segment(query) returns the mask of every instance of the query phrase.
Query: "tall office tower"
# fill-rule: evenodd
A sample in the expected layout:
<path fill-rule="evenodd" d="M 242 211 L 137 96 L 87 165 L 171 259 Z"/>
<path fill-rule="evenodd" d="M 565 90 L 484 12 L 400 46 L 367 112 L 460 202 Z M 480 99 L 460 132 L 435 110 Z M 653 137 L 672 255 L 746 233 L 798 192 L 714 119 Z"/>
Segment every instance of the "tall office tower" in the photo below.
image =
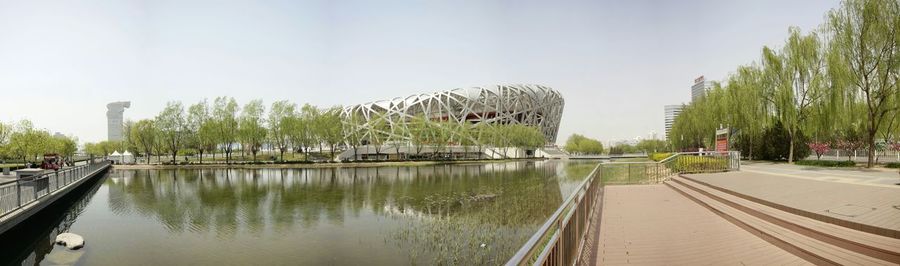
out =
<path fill-rule="evenodd" d="M 114 102 L 107 104 L 108 112 L 107 110 L 108 128 L 108 141 L 119 141 L 124 140 L 124 136 L 123 131 L 124 124 L 123 117 L 124 109 L 130 107 L 130 101 L 124 101 L 120 102 Z"/>
<path fill-rule="evenodd" d="M 704 76 L 700 76 L 693 81 L 695 82 L 692 88 L 692 101 L 696 101 L 705 96 L 708 91 L 710 90 L 711 86 L 711 82 L 706 80 Z"/>
<path fill-rule="evenodd" d="M 683 105 L 667 105 L 664 107 L 665 111 L 665 135 L 667 140 L 670 138 L 669 134 L 677 116 L 680 114 L 683 108 Z"/>

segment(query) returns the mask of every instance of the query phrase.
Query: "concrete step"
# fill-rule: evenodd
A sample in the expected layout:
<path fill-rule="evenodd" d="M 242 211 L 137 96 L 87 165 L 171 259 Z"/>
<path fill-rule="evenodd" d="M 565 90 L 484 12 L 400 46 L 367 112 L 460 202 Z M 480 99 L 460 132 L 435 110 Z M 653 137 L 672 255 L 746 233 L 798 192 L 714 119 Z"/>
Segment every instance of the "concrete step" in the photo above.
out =
<path fill-rule="evenodd" d="M 856 230 L 807 217 L 783 211 L 763 204 L 727 193 L 699 182 L 683 177 L 676 177 L 671 180 L 677 182 L 694 190 L 744 212 L 764 220 L 799 233 L 839 247 L 847 249 L 873 257 L 893 262 L 900 263 L 900 239 L 892 238 Z"/>
<path fill-rule="evenodd" d="M 784 227 L 778 224 L 747 213 L 726 203 L 692 188 L 686 184 L 673 179 L 664 183 L 692 200 L 718 214 L 722 217 L 767 241 L 783 249 L 818 265 L 897 265 L 897 263 L 857 252 L 853 250 L 834 245 L 829 243 Z"/>
<path fill-rule="evenodd" d="M 763 198 L 752 196 L 729 189 L 725 187 L 715 185 L 693 178 L 689 175 L 678 175 L 684 178 L 701 184 L 714 189 L 754 202 L 764 205 L 786 212 L 805 217 L 836 225 L 854 230 L 866 232 L 891 238 L 900 239 L 900 230 L 896 230 L 895 228 L 881 227 L 856 221 L 847 220 L 811 211 L 805 209 L 777 203 Z"/>

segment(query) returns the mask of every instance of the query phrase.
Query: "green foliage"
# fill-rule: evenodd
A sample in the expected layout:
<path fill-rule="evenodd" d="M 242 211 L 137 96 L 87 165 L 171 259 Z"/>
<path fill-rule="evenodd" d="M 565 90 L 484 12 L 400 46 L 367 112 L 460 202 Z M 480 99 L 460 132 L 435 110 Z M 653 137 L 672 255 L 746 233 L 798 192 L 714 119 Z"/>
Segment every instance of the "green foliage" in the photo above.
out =
<path fill-rule="evenodd" d="M 256 161 L 256 156 L 266 139 L 268 131 L 265 124 L 264 113 L 265 111 L 261 100 L 252 100 L 244 106 L 238 121 L 238 138 L 243 143 L 242 148 L 245 150 L 249 149 L 253 157 L 253 160 Z"/>
<path fill-rule="evenodd" d="M 601 154 L 604 150 L 603 146 L 601 142 L 597 140 L 588 138 L 584 136 L 577 134 L 572 134 L 567 140 L 563 148 L 569 153 L 574 154 Z"/>
<path fill-rule="evenodd" d="M 180 102 L 168 102 L 165 108 L 159 113 L 155 119 L 155 124 L 161 138 L 159 141 L 164 144 L 165 149 L 170 153 L 173 161 L 174 161 L 178 151 L 183 145 L 188 128 L 183 106 Z"/>
<path fill-rule="evenodd" d="M 792 152 L 791 148 L 805 146 L 806 136 L 818 143 L 827 142 L 863 143 L 869 153 L 868 167 L 874 164 L 874 152 L 879 149 L 877 138 L 888 140 L 900 138 L 900 68 L 900 48 L 900 42 L 900 5 L 894 0 L 847 0 L 827 14 L 827 21 L 821 30 L 803 33 L 796 27 L 789 28 L 787 40 L 781 50 L 764 47 L 760 60 L 748 66 L 742 66 L 728 78 L 724 96 L 715 88 L 705 97 L 686 106 L 673 125 L 669 140 L 676 149 L 711 148 L 713 143 L 714 130 L 720 125 L 732 127 L 737 133 L 732 139 L 747 157 L 755 159 L 776 157 L 790 161 L 805 157 L 802 150 Z M 771 146 L 774 142 L 765 138 L 764 131 L 773 128 L 774 121 L 780 123 L 787 136 L 787 141 L 778 134 L 780 145 L 788 148 L 786 153 Z M 765 151 L 757 151 L 757 147 L 770 148 Z"/>
<path fill-rule="evenodd" d="M 650 159 L 657 162 L 667 158 L 673 155 L 675 153 L 653 153 L 649 155 L 649 159 Z"/>
<path fill-rule="evenodd" d="M 619 143 L 609 148 L 609 154 L 612 155 L 631 154 L 640 152 L 637 147 L 623 142 L 624 143 Z"/>
<path fill-rule="evenodd" d="M 801 160 L 796 162 L 797 165 L 815 166 L 828 167 L 852 167 L 856 166 L 856 163 L 852 161 L 838 161 L 818 160 Z"/>
<path fill-rule="evenodd" d="M 141 149 L 140 153 L 145 154 L 148 164 L 150 155 L 153 154 L 153 149 L 157 146 L 157 142 L 159 142 L 155 120 L 143 119 L 135 123 L 128 133 L 130 137 L 129 138 Z M 85 147 L 87 152 L 98 156 L 100 153 L 92 150 Z M 134 153 L 138 155 L 138 152 Z M 103 153 L 104 156 L 107 153 Z"/>
<path fill-rule="evenodd" d="M 212 114 L 216 131 L 216 141 L 222 148 L 226 157 L 226 163 L 230 163 L 231 159 L 231 154 L 233 150 L 233 146 L 239 139 L 238 114 L 240 108 L 234 98 L 224 97 L 217 97 L 214 101 Z"/>
<path fill-rule="evenodd" d="M 895 63 L 900 59 L 900 50 L 896 49 L 900 43 L 900 4 L 893 0 L 848 0 L 842 2 L 840 7 L 829 12 L 825 29 L 831 36 L 828 65 L 837 97 L 847 102 L 859 102 L 863 106 L 865 142 L 868 149 L 868 168 L 874 165 L 876 133 L 891 131 L 889 121 L 896 118 L 896 113 L 900 111 L 900 88 L 897 83 L 900 64 Z"/>
<path fill-rule="evenodd" d="M 777 121 L 764 132 L 760 141 L 756 142 L 753 147 L 755 151 L 757 159 L 785 161 L 788 160 L 790 153 L 791 137 L 787 130 Z M 807 140 L 802 131 L 796 133 L 797 141 L 793 142 L 794 148 L 794 156 L 798 158 L 807 158 L 811 153 L 809 146 L 805 144 Z"/>
<path fill-rule="evenodd" d="M 643 152 L 648 154 L 653 153 L 664 151 L 668 151 L 669 149 L 667 144 L 665 141 L 657 139 L 643 139 L 636 144 L 635 147 L 638 151 Z"/>
<path fill-rule="evenodd" d="M 900 162 L 891 162 L 893 163 L 889 163 L 885 164 L 885 167 L 888 168 L 900 168 Z"/>
<path fill-rule="evenodd" d="M 722 158 L 716 158 L 699 156 L 683 155 L 676 158 L 674 163 L 672 166 L 673 170 L 677 172 L 687 173 L 702 172 L 720 170 L 726 170 L 728 167 L 728 163 L 726 159 Z"/>

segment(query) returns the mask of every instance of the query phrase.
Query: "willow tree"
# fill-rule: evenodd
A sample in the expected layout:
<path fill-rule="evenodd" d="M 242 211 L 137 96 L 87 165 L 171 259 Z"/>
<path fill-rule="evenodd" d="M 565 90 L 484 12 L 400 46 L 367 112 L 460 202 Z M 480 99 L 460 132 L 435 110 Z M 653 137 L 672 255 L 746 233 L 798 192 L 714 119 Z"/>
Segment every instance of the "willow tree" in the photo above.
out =
<path fill-rule="evenodd" d="M 233 150 L 233 145 L 238 138 L 238 113 L 240 108 L 234 98 L 224 97 L 218 97 L 214 100 L 213 111 L 213 116 L 217 133 L 215 135 L 225 154 L 226 164 L 231 162 L 231 154 Z"/>
<path fill-rule="evenodd" d="M 767 126 L 768 118 L 767 109 L 763 99 L 762 71 L 757 65 L 739 67 L 736 73 L 730 77 L 726 90 L 726 107 L 730 115 L 730 125 L 739 130 L 741 140 L 747 141 L 748 153 L 748 158 L 753 159 L 753 146 Z"/>
<path fill-rule="evenodd" d="M 203 158 L 204 152 L 212 152 L 213 158 L 215 160 L 215 150 L 217 138 L 217 125 L 210 112 L 209 106 L 206 100 L 204 100 L 189 107 L 188 110 L 188 127 L 190 132 L 194 135 L 192 145 L 198 151 L 200 163 L 203 163 Z"/>
<path fill-rule="evenodd" d="M 826 94 L 825 84 L 826 80 L 824 48 L 821 43 L 817 34 L 813 32 L 806 35 L 802 34 L 798 28 L 792 27 L 786 45 L 780 53 L 768 47 L 763 48 L 763 62 L 765 75 L 768 79 L 766 97 L 774 109 L 776 119 L 781 122 L 787 131 L 790 139 L 789 144 L 788 163 L 793 163 L 795 146 L 800 138 L 801 127 L 810 116 L 811 107 L 821 102 Z"/>
<path fill-rule="evenodd" d="M 166 106 L 155 118 L 155 123 L 160 134 L 160 141 L 164 144 L 164 148 L 170 153 L 173 163 L 175 163 L 177 153 L 183 143 L 187 124 L 183 106 L 181 102 L 168 102 Z"/>
<path fill-rule="evenodd" d="M 266 122 L 264 116 L 265 111 L 263 103 L 261 100 L 252 100 L 244 106 L 240 115 L 238 123 L 238 135 L 243 144 L 250 149 L 252 155 L 253 161 L 256 161 L 257 155 L 266 139 L 267 133 Z M 244 149 L 242 144 L 242 151 Z"/>
<path fill-rule="evenodd" d="M 273 146 L 279 150 L 279 157 L 281 161 L 284 161 L 284 153 L 288 148 L 290 141 L 290 133 L 292 121 L 296 111 L 296 105 L 285 100 L 273 102 L 268 116 L 269 128 L 269 138 Z"/>
<path fill-rule="evenodd" d="M 146 156 L 146 163 L 149 164 L 151 156 L 158 140 L 157 135 L 158 137 L 156 126 L 154 121 L 149 119 L 143 119 L 134 123 L 134 125 L 128 133 L 132 139 L 136 142 L 141 149 L 142 153 Z"/>
<path fill-rule="evenodd" d="M 315 128 L 317 128 L 319 133 L 317 134 L 330 148 L 330 154 L 332 161 L 335 157 L 335 153 L 337 146 L 343 142 L 345 138 L 341 120 L 342 119 L 340 114 L 343 109 L 339 106 L 335 106 L 321 113 L 315 124 Z"/>
<path fill-rule="evenodd" d="M 867 167 L 871 167 L 875 164 L 876 136 L 893 113 L 900 109 L 900 104 L 890 100 L 900 94 L 897 83 L 900 61 L 900 10 L 900 3 L 893 0 L 848 0 L 843 2 L 840 7 L 828 13 L 826 27 L 831 35 L 831 47 L 835 53 L 835 59 L 847 67 L 841 71 L 836 71 L 846 82 L 848 91 L 858 96 L 865 105 L 866 142 L 868 149 Z"/>

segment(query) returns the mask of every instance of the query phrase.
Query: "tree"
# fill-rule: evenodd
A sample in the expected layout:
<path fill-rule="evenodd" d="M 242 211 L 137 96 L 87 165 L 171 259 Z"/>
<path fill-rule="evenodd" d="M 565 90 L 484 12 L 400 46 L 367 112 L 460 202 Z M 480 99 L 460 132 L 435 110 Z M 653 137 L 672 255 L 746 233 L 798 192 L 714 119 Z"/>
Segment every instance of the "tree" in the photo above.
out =
<path fill-rule="evenodd" d="M 146 163 L 150 164 L 150 158 L 153 153 L 153 149 L 157 146 L 157 135 L 158 137 L 156 126 L 154 120 L 144 119 L 136 122 L 129 132 L 130 138 L 134 140 L 146 157 Z"/>
<path fill-rule="evenodd" d="M 746 152 L 747 158 L 754 159 L 754 153 L 753 147 L 768 124 L 767 106 L 763 98 L 764 91 L 762 83 L 763 75 L 762 70 L 756 65 L 739 67 L 735 75 L 730 76 L 728 84 L 726 87 L 728 115 L 730 115 L 729 124 L 738 131 L 738 140 L 739 144 L 746 143 Z"/>
<path fill-rule="evenodd" d="M 427 138 L 427 143 L 431 144 L 433 149 L 432 154 L 432 158 L 439 158 L 439 154 L 448 146 L 452 136 L 451 131 L 452 126 L 451 122 L 441 121 L 433 121 L 427 124 L 426 134 Z"/>
<path fill-rule="evenodd" d="M 50 140 L 50 136 L 48 132 L 34 128 L 32 123 L 28 120 L 23 120 L 18 123 L 15 132 L 11 133 L 9 139 L 9 151 L 12 157 L 21 158 L 26 165 L 30 162 L 32 162 L 46 151 L 47 145 Z"/>
<path fill-rule="evenodd" d="M 374 146 L 376 155 L 381 154 L 381 150 L 383 146 L 388 140 L 391 136 L 391 127 L 388 121 L 387 114 L 383 113 L 376 113 L 366 122 L 367 126 L 367 139 L 368 144 Z"/>
<path fill-rule="evenodd" d="M 900 109 L 900 105 L 890 100 L 900 93 L 897 82 L 900 63 L 900 50 L 897 45 L 900 40 L 900 5 L 897 1 L 887 0 L 848 0 L 842 2 L 840 7 L 829 12 L 827 16 L 826 28 L 831 35 L 830 51 L 834 54 L 834 61 L 840 64 L 829 64 L 837 69 L 833 72 L 843 81 L 838 89 L 845 89 L 849 95 L 858 96 L 865 105 L 866 121 L 866 134 L 865 138 L 868 148 L 867 167 L 873 167 L 876 148 L 876 135 L 890 115 Z"/>
<path fill-rule="evenodd" d="M 240 116 L 239 125 L 239 136 L 243 143 L 249 148 L 255 162 L 256 160 L 256 156 L 266 138 L 267 132 L 265 125 L 265 121 L 263 117 L 264 113 L 264 108 L 261 100 L 253 100 L 245 105 Z"/>
<path fill-rule="evenodd" d="M 667 145 L 665 141 L 656 139 L 644 139 L 640 141 L 635 145 L 637 150 L 648 154 L 658 152 L 665 151 Z"/>
<path fill-rule="evenodd" d="M 319 115 L 317 120 L 315 123 L 317 134 L 330 148 L 331 158 L 335 158 L 336 147 L 344 141 L 344 134 L 342 126 L 340 114 L 342 110 L 340 106 L 329 108 L 329 109 Z"/>
<path fill-rule="evenodd" d="M 207 101 L 204 98 L 204 100 L 189 107 L 188 110 L 188 130 L 192 134 L 191 140 L 192 147 L 198 151 L 199 155 L 199 162 L 203 164 L 203 155 L 205 151 L 214 151 L 216 144 L 216 134 L 217 130 L 215 122 L 211 116 Z"/>
<path fill-rule="evenodd" d="M 818 36 L 814 33 L 803 36 L 798 29 L 793 27 L 789 30 L 790 36 L 781 54 L 767 47 L 763 48 L 763 58 L 769 90 L 765 93 L 768 100 L 774 108 L 776 118 L 786 129 L 790 139 L 789 144 L 788 163 L 793 163 L 795 142 L 802 136 L 797 135 L 805 121 L 810 115 L 811 106 L 818 104 L 826 94 L 824 86 L 825 80 L 823 47 L 820 42 Z"/>
<path fill-rule="evenodd" d="M 9 143 L 9 138 L 13 131 L 13 127 L 11 125 L 1 122 L 0 123 L 0 157 L 8 156 L 8 151 L 7 151 Z"/>
<path fill-rule="evenodd" d="M 134 121 L 130 120 L 126 120 L 123 124 L 123 128 L 122 135 L 123 135 L 122 146 L 123 150 L 127 151 L 131 151 L 137 153 L 138 148 L 136 142 L 131 137 L 129 133 L 134 126 Z"/>
<path fill-rule="evenodd" d="M 355 112 L 352 112 L 347 116 L 345 128 L 343 129 L 347 144 L 353 149 L 353 160 L 358 160 L 358 146 L 363 145 L 365 141 L 367 134 L 372 132 L 365 132 L 368 130 L 363 119 L 361 115 Z"/>
<path fill-rule="evenodd" d="M 809 143 L 808 144 L 809 148 L 816 154 L 817 158 L 817 160 L 820 160 L 822 155 L 826 153 L 830 150 L 830 146 L 828 143 L 820 142 L 811 142 Z"/>
<path fill-rule="evenodd" d="M 213 119 L 215 120 L 217 132 L 216 137 L 222 148 L 226 157 L 226 164 L 230 164 L 231 160 L 231 154 L 233 150 L 233 144 L 238 140 L 238 113 L 240 108 L 237 103 L 233 98 L 222 97 L 218 97 L 214 100 L 213 113 Z"/>
<path fill-rule="evenodd" d="M 293 120 L 296 113 L 296 105 L 287 101 L 281 100 L 283 101 L 277 101 L 272 104 L 268 119 L 269 123 L 269 135 L 273 145 L 275 147 L 279 150 L 280 156 L 280 160 L 284 162 L 284 153 L 290 142 L 290 132 L 292 129 Z"/>
<path fill-rule="evenodd" d="M 410 141 L 415 151 L 416 156 L 418 157 L 423 149 L 425 145 L 429 140 L 429 132 L 428 132 L 431 121 L 426 117 L 422 114 L 412 117 L 409 122 L 407 126 L 410 132 Z"/>
<path fill-rule="evenodd" d="M 538 127 L 517 124 L 509 126 L 510 134 L 510 144 L 521 149 L 524 153 L 527 150 L 534 150 L 544 145 L 545 141 L 543 134 Z"/>
<path fill-rule="evenodd" d="M 319 145 L 321 152 L 321 147 L 322 139 L 319 135 L 320 131 L 317 125 L 320 119 L 319 116 L 321 115 L 318 109 L 314 106 L 305 103 L 301 110 L 300 114 L 295 114 L 291 120 L 292 129 L 290 134 L 292 143 L 299 146 L 305 153 L 305 159 L 309 161 L 309 153 L 312 146 Z"/>
<path fill-rule="evenodd" d="M 185 134 L 187 130 L 187 123 L 184 112 L 183 106 L 181 102 L 168 102 L 165 108 L 159 113 L 155 119 L 157 128 L 162 138 L 161 141 L 164 145 L 171 155 L 172 163 L 175 163 L 178 150 L 180 149 L 183 143 Z"/>
<path fill-rule="evenodd" d="M 582 135 L 576 134 L 572 134 L 567 140 L 563 148 L 565 150 L 569 153 L 574 154 L 601 154 L 604 150 L 601 142 L 597 140 L 588 138 Z"/>
<path fill-rule="evenodd" d="M 54 146 L 51 152 L 55 152 L 61 155 L 62 159 L 65 161 L 71 161 L 72 158 L 77 150 L 77 139 L 73 136 L 54 136 L 53 138 Z"/>

